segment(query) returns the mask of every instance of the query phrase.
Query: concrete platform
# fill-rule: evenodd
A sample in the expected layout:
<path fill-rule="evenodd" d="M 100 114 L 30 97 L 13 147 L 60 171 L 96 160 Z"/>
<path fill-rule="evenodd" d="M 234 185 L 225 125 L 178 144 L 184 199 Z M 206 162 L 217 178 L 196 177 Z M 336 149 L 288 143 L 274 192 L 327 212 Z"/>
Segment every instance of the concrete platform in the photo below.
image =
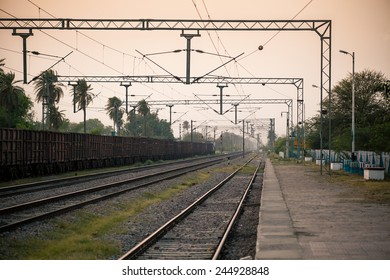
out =
<path fill-rule="evenodd" d="M 390 259 L 390 205 L 368 202 L 359 197 L 351 187 L 332 184 L 326 180 L 326 175 L 320 176 L 318 172 L 304 165 L 279 165 L 273 166 L 267 158 L 264 176 L 259 220 L 256 259 L 363 259 Z"/>

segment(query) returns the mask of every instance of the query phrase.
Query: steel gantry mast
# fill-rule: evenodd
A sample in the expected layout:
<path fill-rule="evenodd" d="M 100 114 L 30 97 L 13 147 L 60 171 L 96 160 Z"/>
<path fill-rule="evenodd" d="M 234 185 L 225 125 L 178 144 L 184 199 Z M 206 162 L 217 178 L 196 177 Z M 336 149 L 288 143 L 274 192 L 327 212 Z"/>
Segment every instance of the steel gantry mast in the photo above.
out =
<path fill-rule="evenodd" d="M 184 34 L 195 34 L 190 31 L 196 31 L 198 35 L 201 30 L 208 31 L 279 31 L 308 31 L 315 32 L 319 37 L 321 41 L 321 46 L 320 91 L 322 97 L 324 92 L 328 93 L 329 102 L 331 99 L 331 30 L 332 24 L 331 20 L 194 20 L 172 19 L 83 19 L 61 18 L 50 19 L 40 18 L 0 18 L 0 29 L 4 29 L 13 30 L 13 35 L 22 36 L 24 47 L 28 37 L 33 35 L 32 30 L 47 30 L 51 29 L 58 30 L 135 30 L 142 31 L 165 30 L 165 31 L 176 30 L 180 31 Z M 301 130 L 300 125 L 303 125 L 303 90 L 302 93 L 302 98 L 298 97 L 298 115 L 301 120 L 297 124 L 299 132 Z M 331 145 L 331 108 L 329 108 L 329 137 L 328 146 L 330 151 Z M 191 83 L 187 74 L 186 83 Z M 26 61 L 24 61 L 24 70 L 26 73 Z M 330 164 L 330 152 L 329 154 L 329 166 Z M 300 147 L 300 141 L 297 146 Z"/>

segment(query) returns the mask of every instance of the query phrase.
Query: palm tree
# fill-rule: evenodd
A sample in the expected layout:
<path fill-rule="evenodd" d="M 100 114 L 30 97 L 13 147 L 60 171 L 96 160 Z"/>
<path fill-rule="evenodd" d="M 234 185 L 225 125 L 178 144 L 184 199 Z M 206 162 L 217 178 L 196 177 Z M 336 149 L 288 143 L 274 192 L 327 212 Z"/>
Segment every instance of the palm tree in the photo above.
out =
<path fill-rule="evenodd" d="M 146 136 L 146 116 L 149 114 L 150 110 L 146 101 L 144 100 L 142 100 L 138 102 L 138 112 L 143 116 L 144 124 L 143 132 L 143 136 Z"/>
<path fill-rule="evenodd" d="M 29 108 L 31 102 L 25 103 L 26 99 L 29 99 L 25 96 L 24 89 L 21 87 L 15 84 L 21 82 L 20 80 L 15 81 L 15 74 L 11 72 L 7 73 L 0 71 L 0 107 L 5 114 L 5 117 L 8 127 L 12 127 L 16 125 L 16 119 L 21 117 L 22 112 L 24 107 Z"/>
<path fill-rule="evenodd" d="M 2 68 L 5 64 L 5 62 L 4 64 L 5 59 L 0 59 L 0 73 L 3 73 L 4 72 Z"/>
<path fill-rule="evenodd" d="M 184 121 L 183 124 L 183 128 L 188 134 L 189 126 L 189 122 L 188 121 Z"/>
<path fill-rule="evenodd" d="M 54 130 L 58 130 L 60 127 L 65 121 L 66 120 L 64 112 L 59 110 L 59 107 L 52 106 L 51 108 L 50 106 L 50 111 L 49 118 L 50 128 L 53 128 Z"/>
<path fill-rule="evenodd" d="M 114 130 L 116 130 L 118 134 L 120 128 L 123 123 L 122 118 L 123 118 L 124 110 L 121 106 L 123 102 L 122 101 L 122 100 L 114 96 L 114 97 L 109 98 L 105 108 L 109 117 L 113 120 L 114 124 Z"/>
<path fill-rule="evenodd" d="M 86 110 L 87 106 L 91 103 L 94 97 L 94 95 L 91 91 L 93 90 L 90 85 L 88 85 L 84 79 L 78 81 L 78 85 L 77 83 L 75 94 L 76 92 L 75 101 L 77 105 L 78 103 L 78 109 L 80 110 L 82 109 L 84 113 L 84 133 L 86 133 Z"/>
<path fill-rule="evenodd" d="M 43 72 L 34 80 L 36 97 L 36 102 L 42 102 L 43 110 L 43 115 L 45 110 L 44 106 L 47 106 L 48 111 L 47 121 L 49 122 L 47 127 L 51 127 L 50 122 L 55 116 L 50 116 L 51 112 L 55 112 L 54 108 L 56 103 L 58 103 L 64 94 L 62 88 L 60 88 L 64 85 L 58 82 L 57 73 L 53 70 L 50 69 Z M 44 124 L 44 120 L 43 118 L 42 124 Z"/>
<path fill-rule="evenodd" d="M 14 84 L 21 82 L 20 80 L 15 81 L 15 74 L 11 72 L 9 73 L 0 73 L 0 105 L 6 108 L 10 111 L 12 111 L 16 109 L 19 105 L 24 94 L 24 89 L 21 87 Z"/>

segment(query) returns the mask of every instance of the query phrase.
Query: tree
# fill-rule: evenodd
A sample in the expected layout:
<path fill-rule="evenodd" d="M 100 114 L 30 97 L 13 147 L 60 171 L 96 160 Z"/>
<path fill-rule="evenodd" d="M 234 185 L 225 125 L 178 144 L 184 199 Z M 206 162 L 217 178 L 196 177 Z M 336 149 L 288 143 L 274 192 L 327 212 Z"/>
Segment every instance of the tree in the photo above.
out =
<path fill-rule="evenodd" d="M 21 82 L 22 81 L 16 81 L 14 80 L 15 76 L 15 74 L 11 72 L 9 73 L 1 73 L 0 90 L 1 95 L 0 96 L 0 105 L 5 107 L 10 111 L 12 111 L 16 109 L 19 105 L 24 94 L 24 89 L 19 86 L 15 84 Z"/>
<path fill-rule="evenodd" d="M 125 127 L 127 131 L 128 135 L 133 136 L 140 136 L 142 135 L 143 127 L 143 120 L 140 116 L 136 114 L 136 110 L 134 109 L 130 111 L 130 113 L 127 118 L 127 122 L 125 126 Z"/>
<path fill-rule="evenodd" d="M 43 108 L 46 104 L 48 110 L 47 125 L 49 129 L 53 127 L 50 122 L 53 121 L 56 123 L 56 128 L 61 119 L 61 114 L 58 114 L 58 108 L 55 107 L 55 104 L 59 103 L 60 99 L 62 98 L 64 94 L 62 88 L 62 84 L 58 82 L 57 73 L 53 70 L 49 69 L 41 73 L 38 77 L 34 79 L 36 98 L 36 102 L 43 102 Z M 56 120 L 55 117 L 60 117 L 60 119 Z"/>
<path fill-rule="evenodd" d="M 199 132 L 193 131 L 192 134 L 192 141 L 195 142 L 203 142 L 204 138 L 203 140 L 203 134 Z M 191 141 L 191 133 L 188 133 L 183 136 L 183 141 L 189 141 L 187 142 Z"/>
<path fill-rule="evenodd" d="M 29 122 L 29 116 L 30 118 L 29 111 L 32 106 L 32 102 L 25 94 L 24 89 L 16 84 L 20 82 L 19 80 L 15 81 L 15 74 L 11 72 L 6 74 L 0 67 L 0 127 L 27 127 Z M 0 62 L 0 66 L 3 66 L 3 58 Z"/>
<path fill-rule="evenodd" d="M 122 102 L 123 104 L 122 100 L 114 96 L 114 97 L 109 98 L 105 108 L 109 117 L 113 120 L 114 126 L 114 131 L 115 129 L 119 135 L 119 133 L 120 128 L 123 124 L 123 120 L 122 120 L 124 112 L 123 108 L 121 108 Z"/>
<path fill-rule="evenodd" d="M 50 109 L 49 120 L 50 128 L 58 131 L 61 126 L 66 120 L 64 112 L 59 110 L 59 107 L 52 106 Z"/>
<path fill-rule="evenodd" d="M 137 103 L 138 111 L 143 117 L 143 124 L 144 122 L 143 131 L 143 136 L 146 136 L 146 117 L 149 113 L 150 111 L 149 107 L 146 101 L 144 100 L 142 100 Z"/>
<path fill-rule="evenodd" d="M 81 110 L 82 108 L 84 115 L 84 133 L 86 133 L 86 110 L 87 106 L 91 103 L 94 97 L 94 95 L 91 91 L 93 90 L 90 85 L 88 85 L 84 79 L 80 80 L 79 80 L 77 85 L 75 89 L 75 95 L 76 93 L 75 100 L 76 104 L 78 105 L 78 109 Z"/>
<path fill-rule="evenodd" d="M 275 149 L 275 153 L 283 152 L 286 153 L 286 137 L 278 137 L 275 142 L 274 149 Z M 284 155 L 287 156 L 289 155 Z"/>
<path fill-rule="evenodd" d="M 184 121 L 183 124 L 183 130 L 188 133 L 188 131 L 190 128 L 189 122 L 188 121 Z"/>
<path fill-rule="evenodd" d="M 4 73 L 4 69 L 3 71 L 2 67 L 5 66 L 5 62 L 4 64 L 5 59 L 0 59 L 0 73 Z"/>
<path fill-rule="evenodd" d="M 110 135 L 113 130 L 112 126 L 105 127 L 103 123 L 98 119 L 87 119 L 85 123 L 88 133 L 98 135 Z M 83 133 L 84 129 L 84 122 L 76 123 L 72 123 L 67 120 L 66 119 L 60 128 L 61 131 L 68 132 Z"/>
<path fill-rule="evenodd" d="M 390 151 L 390 134 L 384 134 L 383 132 L 388 130 L 390 119 L 390 100 L 384 86 L 386 79 L 382 73 L 369 70 L 365 70 L 355 74 L 355 144 L 356 150 Z M 332 88 L 332 95 L 331 104 L 329 104 L 329 99 L 324 100 L 324 107 L 329 113 L 329 105 L 331 105 L 332 128 L 332 144 L 331 148 L 339 151 L 351 149 L 352 137 L 351 131 L 352 123 L 352 73 L 348 77 L 342 80 Z M 307 140 L 313 148 L 319 148 L 319 114 L 308 121 L 311 126 L 309 133 L 307 130 Z M 323 139 L 329 139 L 328 134 L 329 117 L 326 113 L 323 117 Z M 326 147 L 326 141 L 323 146 Z"/>
<path fill-rule="evenodd" d="M 138 111 L 138 115 L 135 110 L 132 110 L 128 116 L 127 121 L 125 128 L 128 134 L 132 136 L 145 136 L 159 138 L 169 139 L 173 139 L 173 135 L 172 133 L 170 124 L 165 120 L 160 120 L 157 113 L 151 113 L 148 105 L 145 100 L 141 100 L 137 105 Z"/>

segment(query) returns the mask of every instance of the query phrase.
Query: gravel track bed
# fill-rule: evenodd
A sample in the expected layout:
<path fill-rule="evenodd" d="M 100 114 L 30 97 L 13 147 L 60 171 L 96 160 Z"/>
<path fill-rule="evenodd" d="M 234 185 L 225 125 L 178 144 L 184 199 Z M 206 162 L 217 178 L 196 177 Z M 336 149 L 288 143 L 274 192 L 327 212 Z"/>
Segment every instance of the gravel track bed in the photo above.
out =
<path fill-rule="evenodd" d="M 34 191 L 28 193 L 20 194 L 14 196 L 4 197 L 0 198 L 0 208 L 3 208 L 19 204 L 54 196 L 65 194 L 67 193 L 90 188 L 100 185 L 112 183 L 118 181 L 130 179 L 148 174 L 152 174 L 173 168 L 171 164 L 170 166 L 166 166 L 156 167 L 151 170 L 129 171 L 128 173 L 118 174 L 113 175 L 108 177 L 96 179 L 92 179 L 78 183 L 77 182 L 68 184 L 64 186 L 53 186 L 53 188 L 48 189 L 44 190 Z M 178 163 L 175 167 L 185 166 L 190 165 L 187 163 Z M 81 178 L 80 178 L 82 180 L 86 180 Z"/>
<path fill-rule="evenodd" d="M 254 259 L 256 253 L 257 231 L 259 217 L 260 203 L 263 181 L 263 173 L 264 163 L 262 163 L 257 176 L 249 193 L 247 198 L 244 203 L 243 209 L 226 242 L 219 259 L 229 260 L 246 259 Z"/>
<path fill-rule="evenodd" d="M 223 234 L 228 223 L 234 212 L 243 193 L 250 179 L 250 176 L 241 175 L 237 175 L 218 190 L 184 219 L 180 222 L 143 254 L 139 257 L 142 259 L 211 259 L 220 239 Z"/>
<path fill-rule="evenodd" d="M 119 243 L 121 248 L 119 253 L 108 257 L 108 259 L 117 259 L 126 252 L 159 227 L 163 223 L 178 213 L 184 208 L 209 189 L 211 185 L 214 185 L 224 178 L 227 174 L 223 172 L 214 172 L 214 167 L 207 168 L 211 174 L 210 178 L 207 182 L 189 187 L 178 194 L 163 202 L 154 204 L 148 207 L 143 211 L 134 216 L 130 217 L 121 227 L 121 233 L 111 233 L 104 236 L 94 237 L 105 241 Z M 146 192 L 155 193 L 162 191 L 177 183 L 185 181 L 182 177 L 165 181 L 145 189 L 139 189 L 100 203 L 89 205 L 81 209 L 60 216 L 50 220 L 31 223 L 15 230 L 8 232 L 0 233 L 0 254 L 1 258 L 10 259 L 17 259 L 17 256 L 13 256 L 7 241 L 11 237 L 15 240 L 21 240 L 25 238 L 34 237 L 40 239 L 44 238 L 45 234 L 53 230 L 55 226 L 55 221 L 64 221 L 71 222 L 78 218 L 77 213 L 90 213 L 103 216 L 107 214 L 107 211 L 111 211 L 117 208 L 119 204 L 133 200 L 141 196 Z M 243 163 L 242 159 L 231 161 L 230 164 L 239 162 Z M 224 162 L 218 166 L 227 166 L 229 162 Z M 197 176 L 192 172 L 191 175 L 186 175 L 185 177 Z"/>

